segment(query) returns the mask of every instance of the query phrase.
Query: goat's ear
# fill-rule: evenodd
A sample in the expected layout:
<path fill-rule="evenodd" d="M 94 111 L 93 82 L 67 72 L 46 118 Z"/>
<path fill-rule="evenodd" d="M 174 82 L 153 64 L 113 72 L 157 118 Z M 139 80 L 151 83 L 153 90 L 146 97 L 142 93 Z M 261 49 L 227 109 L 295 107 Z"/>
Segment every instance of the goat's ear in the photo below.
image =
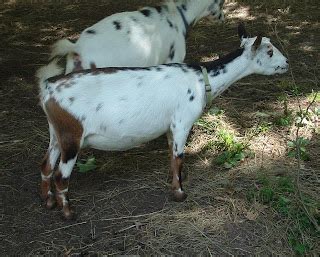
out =
<path fill-rule="evenodd" d="M 241 41 L 243 38 L 248 38 L 248 35 L 246 31 L 245 27 L 243 23 L 239 23 L 238 28 L 238 34 Z"/>
<path fill-rule="evenodd" d="M 252 46 L 252 50 L 255 51 L 256 51 L 261 44 L 262 39 L 262 35 L 260 33 L 256 38 L 256 39 L 253 44 Z"/>

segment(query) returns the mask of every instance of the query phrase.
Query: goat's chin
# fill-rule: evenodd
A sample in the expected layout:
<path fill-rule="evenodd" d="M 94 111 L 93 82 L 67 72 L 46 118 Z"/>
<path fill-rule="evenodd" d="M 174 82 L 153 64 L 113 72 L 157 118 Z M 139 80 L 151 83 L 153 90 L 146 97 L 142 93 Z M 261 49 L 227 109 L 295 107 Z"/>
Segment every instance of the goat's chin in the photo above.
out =
<path fill-rule="evenodd" d="M 275 72 L 278 74 L 283 74 L 287 72 L 288 70 L 288 68 L 282 68 L 278 70 Z"/>
<path fill-rule="evenodd" d="M 267 71 L 260 72 L 259 74 L 264 75 L 270 75 L 268 76 L 274 75 L 286 73 L 288 70 L 288 68 L 282 68 L 278 69 L 271 69 Z"/>

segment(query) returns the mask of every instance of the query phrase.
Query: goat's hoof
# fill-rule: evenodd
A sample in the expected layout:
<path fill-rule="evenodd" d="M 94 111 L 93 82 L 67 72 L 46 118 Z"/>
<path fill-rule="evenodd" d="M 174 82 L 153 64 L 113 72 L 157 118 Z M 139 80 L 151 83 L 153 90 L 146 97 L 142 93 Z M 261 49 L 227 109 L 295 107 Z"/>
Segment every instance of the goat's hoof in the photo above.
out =
<path fill-rule="evenodd" d="M 173 190 L 173 200 L 177 202 L 182 202 L 187 198 L 187 194 L 183 191 L 180 189 L 176 190 Z"/>
<path fill-rule="evenodd" d="M 50 210 L 51 209 L 53 209 L 56 205 L 56 201 L 54 197 L 52 196 L 48 196 L 45 203 L 45 207 Z"/>
<path fill-rule="evenodd" d="M 76 219 L 76 215 L 74 211 L 68 206 L 64 206 L 62 210 L 63 215 L 63 219 L 66 220 L 74 220 Z"/>

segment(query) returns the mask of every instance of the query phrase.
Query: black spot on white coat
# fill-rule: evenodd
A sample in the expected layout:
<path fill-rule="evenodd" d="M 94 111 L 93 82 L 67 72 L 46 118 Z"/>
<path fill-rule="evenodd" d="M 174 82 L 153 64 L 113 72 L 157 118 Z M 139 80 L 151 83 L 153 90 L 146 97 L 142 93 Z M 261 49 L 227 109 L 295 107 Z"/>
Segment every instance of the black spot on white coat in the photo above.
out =
<path fill-rule="evenodd" d="M 102 131 L 106 132 L 107 128 L 106 125 L 102 124 L 100 126 L 100 130 L 102 130 Z"/>
<path fill-rule="evenodd" d="M 69 97 L 70 104 L 72 104 L 74 102 L 75 98 L 73 97 Z"/>
<path fill-rule="evenodd" d="M 96 31 L 94 30 L 87 30 L 86 33 L 91 34 L 96 34 Z"/>
<path fill-rule="evenodd" d="M 187 73 L 189 71 L 186 67 L 182 66 L 181 65 L 181 70 L 185 73 Z"/>
<path fill-rule="evenodd" d="M 172 43 L 170 47 L 169 55 L 169 59 L 172 60 L 174 59 L 175 51 L 174 47 L 174 43 Z"/>
<path fill-rule="evenodd" d="M 144 16 L 149 17 L 151 15 L 151 11 L 147 9 L 142 9 L 144 10 L 140 10 L 140 11 Z"/>
<path fill-rule="evenodd" d="M 103 103 L 99 103 L 96 107 L 96 112 L 97 112 L 103 107 Z"/>
<path fill-rule="evenodd" d="M 116 30 L 120 30 L 121 28 L 121 23 L 118 21 L 113 21 L 114 27 L 115 25 Z"/>
<path fill-rule="evenodd" d="M 157 6 L 155 7 L 154 7 L 159 14 L 161 14 L 162 10 L 162 7 L 161 6 Z"/>
<path fill-rule="evenodd" d="M 119 101 L 127 101 L 129 99 L 127 97 L 123 96 L 119 98 Z"/>
<path fill-rule="evenodd" d="M 177 155 L 178 158 L 183 159 L 184 157 L 184 153 L 181 153 Z"/>

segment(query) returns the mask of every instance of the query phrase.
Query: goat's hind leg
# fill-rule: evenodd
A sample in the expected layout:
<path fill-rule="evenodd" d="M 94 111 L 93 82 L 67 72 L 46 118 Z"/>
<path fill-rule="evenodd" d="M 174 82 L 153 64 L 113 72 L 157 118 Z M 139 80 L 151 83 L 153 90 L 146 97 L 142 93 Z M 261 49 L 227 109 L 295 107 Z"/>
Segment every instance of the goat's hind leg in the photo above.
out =
<path fill-rule="evenodd" d="M 74 166 L 76 162 L 79 151 L 81 147 L 80 139 L 72 134 L 67 133 L 60 137 L 61 160 L 60 160 L 59 166 L 54 175 L 54 180 L 56 188 L 56 199 L 59 206 L 62 207 L 62 210 L 64 218 L 69 219 L 74 218 L 74 212 L 70 209 L 68 186 L 69 188 L 69 180 Z"/>
<path fill-rule="evenodd" d="M 66 153 L 62 150 L 62 157 L 58 168 L 55 173 L 54 178 L 56 189 L 56 199 L 59 206 L 62 207 L 63 216 L 67 219 L 72 219 L 74 216 L 74 212 L 71 210 L 69 200 L 69 188 L 68 190 L 69 185 L 69 181 L 72 170 L 76 162 L 78 153 L 70 159 L 66 161 L 64 157 L 63 157 Z"/>
<path fill-rule="evenodd" d="M 55 198 L 52 189 L 52 181 L 53 171 L 58 158 L 60 154 L 60 152 L 56 136 L 53 129 L 51 124 L 49 124 L 50 140 L 49 146 L 46 154 L 43 159 L 41 166 L 41 184 L 40 188 L 41 192 L 41 197 L 45 202 L 46 207 L 49 209 L 53 208 L 55 205 Z"/>

